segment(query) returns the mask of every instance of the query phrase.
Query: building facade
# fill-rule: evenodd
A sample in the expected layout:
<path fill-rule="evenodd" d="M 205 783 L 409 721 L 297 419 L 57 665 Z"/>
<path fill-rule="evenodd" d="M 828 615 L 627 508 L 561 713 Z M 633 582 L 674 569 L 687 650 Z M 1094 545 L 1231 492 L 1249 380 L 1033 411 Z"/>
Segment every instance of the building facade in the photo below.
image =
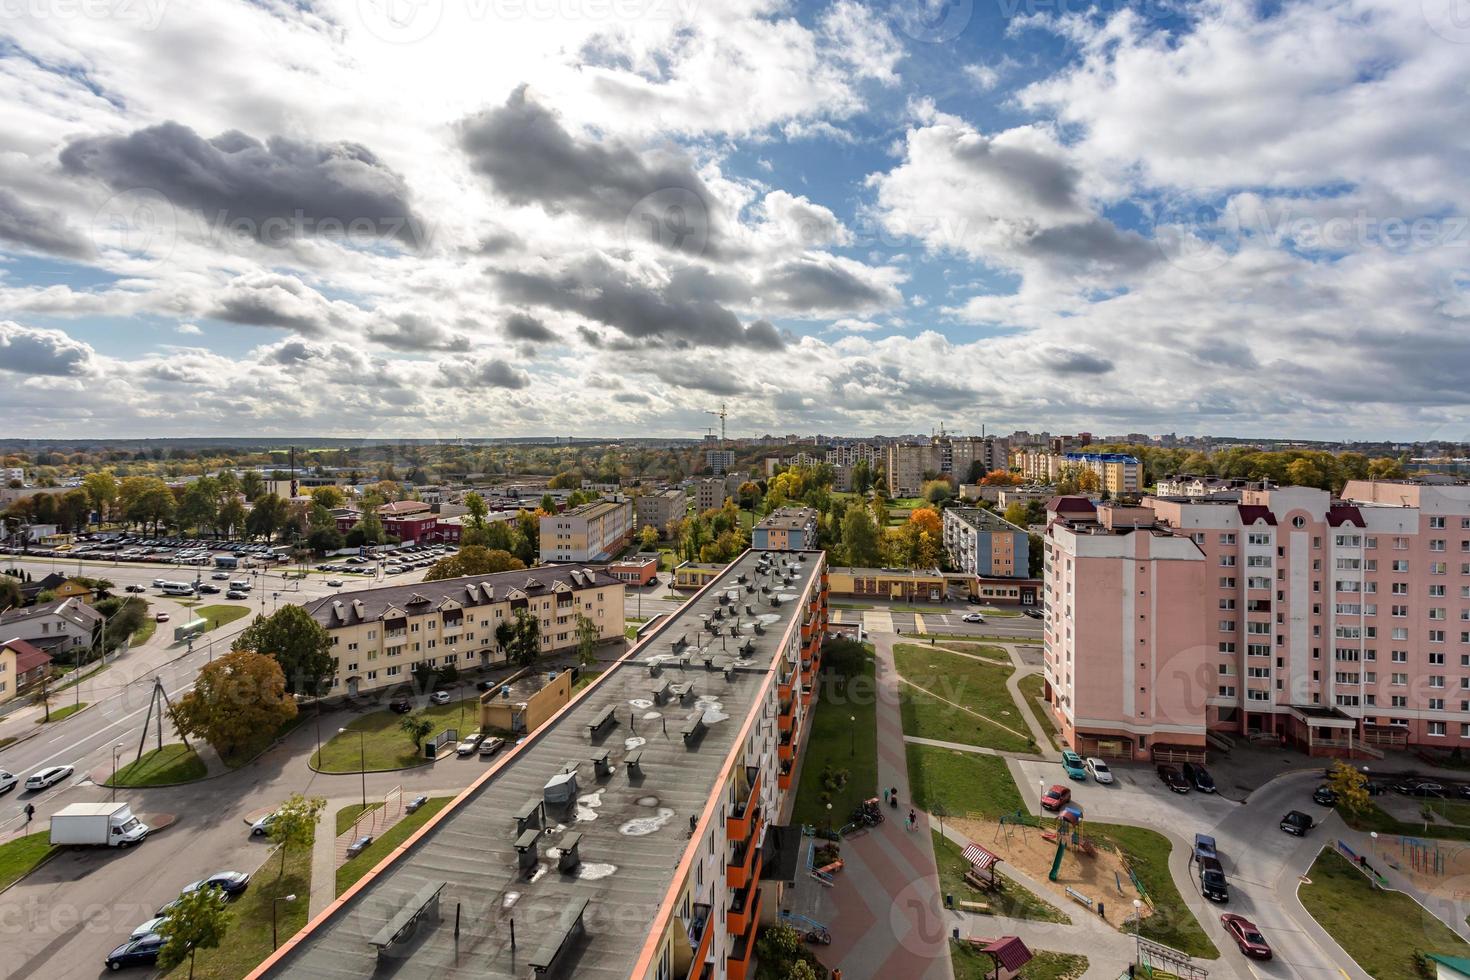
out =
<path fill-rule="evenodd" d="M 876 568 L 833 567 L 828 571 L 832 595 L 843 597 L 858 597 L 908 601 L 942 602 L 946 596 L 947 583 L 943 574 L 937 570 Z"/>
<path fill-rule="evenodd" d="M 653 527 L 658 531 L 661 537 L 665 536 L 668 525 L 674 520 L 683 518 L 687 511 L 687 498 L 682 490 L 668 489 L 636 496 L 634 500 L 638 528 Z"/>
<path fill-rule="evenodd" d="M 624 584 L 598 570 L 560 565 L 386 587 L 326 597 L 305 606 L 309 614 L 331 635 L 331 653 L 338 661 L 329 694 L 351 696 L 410 683 L 416 664 L 469 670 L 505 662 L 506 653 L 495 637 L 495 627 L 523 611 L 537 618 L 542 655 L 576 649 L 578 616 L 585 616 L 597 625 L 601 641 L 622 636 Z"/>
<path fill-rule="evenodd" d="M 1009 451 L 1008 440 L 994 436 L 976 437 L 938 436 L 925 443 L 893 443 L 887 447 L 886 468 L 890 495 L 896 497 L 911 497 L 920 494 L 926 474 L 948 477 L 956 487 L 969 479 L 976 468 L 985 470 L 1006 469 Z"/>
<path fill-rule="evenodd" d="M 798 550 L 813 549 L 817 548 L 819 513 L 812 507 L 783 507 L 772 512 L 755 525 L 752 530 L 752 547 L 758 550 Z"/>
<path fill-rule="evenodd" d="M 857 442 L 832 447 L 825 454 L 825 461 L 834 466 L 852 467 L 859 462 L 866 462 L 871 467 L 875 467 L 884 460 L 885 453 L 881 446 L 866 442 Z"/>
<path fill-rule="evenodd" d="M 1170 639 L 1169 649 L 1159 649 L 1188 704 L 1170 704 L 1170 724 L 1183 723 L 1234 733 L 1266 732 L 1318 754 L 1349 754 L 1355 745 L 1470 746 L 1470 486 L 1350 480 L 1339 500 L 1318 489 L 1299 487 L 1244 490 L 1239 501 L 1217 498 L 1148 498 L 1137 508 L 1100 507 L 1092 519 L 1081 513 L 1049 525 L 1047 563 L 1048 682 L 1055 659 L 1058 681 L 1066 680 L 1068 628 L 1080 634 L 1085 670 L 1108 671 L 1108 624 L 1134 608 L 1128 623 Z M 1133 558 L 1123 541 L 1148 538 L 1172 563 L 1156 560 L 1157 584 L 1146 592 L 1138 590 Z M 1073 718 L 1078 724 L 1120 720 L 1103 705 Z M 1085 557 L 1088 572 L 1071 571 Z"/>
<path fill-rule="evenodd" d="M 721 475 L 735 466 L 735 451 L 726 449 L 706 449 L 705 454 L 706 464 L 715 475 Z"/>
<path fill-rule="evenodd" d="M 952 564 L 961 571 L 973 576 L 1008 578 L 1024 578 L 1029 576 L 1029 536 L 1025 530 L 1010 524 L 993 512 L 980 508 L 949 507 L 943 511 L 943 542 Z"/>
<path fill-rule="evenodd" d="M 0 703 L 25 695 L 42 677 L 50 667 L 52 659 L 47 653 L 22 639 L 11 639 L 0 644 Z"/>
<path fill-rule="evenodd" d="M 1036 483 L 1054 483 L 1078 471 L 1089 471 L 1096 476 L 1100 490 L 1114 496 L 1139 494 L 1144 488 L 1143 464 L 1134 456 L 1117 453 L 1055 452 L 1034 449 L 1022 449 L 1010 453 L 1011 468 L 1019 471 L 1026 480 Z"/>
<path fill-rule="evenodd" d="M 721 479 L 707 478 L 698 481 L 695 486 L 695 501 L 696 513 L 702 514 L 709 510 L 721 508 L 728 494 L 725 482 Z"/>
<path fill-rule="evenodd" d="M 596 501 L 556 514 L 541 517 L 539 524 L 539 556 L 542 563 L 571 562 L 597 562 L 610 560 L 631 541 L 633 532 L 632 505 L 628 500 L 616 501 Z"/>
<path fill-rule="evenodd" d="M 104 617 L 80 597 L 69 597 L 0 613 L 0 633 L 6 640 L 17 639 L 24 640 L 54 656 L 60 656 L 63 660 L 78 648 L 91 646 L 100 633 Z"/>

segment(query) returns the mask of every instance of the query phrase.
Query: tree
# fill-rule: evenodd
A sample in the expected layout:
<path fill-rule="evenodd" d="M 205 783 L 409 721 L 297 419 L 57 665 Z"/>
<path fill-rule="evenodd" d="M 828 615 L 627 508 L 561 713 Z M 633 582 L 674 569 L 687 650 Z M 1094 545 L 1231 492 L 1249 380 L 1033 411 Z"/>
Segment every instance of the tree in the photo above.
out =
<path fill-rule="evenodd" d="M 1380 457 L 1369 461 L 1367 468 L 1367 478 L 1375 480 L 1386 480 L 1403 479 L 1405 470 L 1399 460 L 1388 457 Z"/>
<path fill-rule="evenodd" d="M 924 483 L 921 492 L 922 498 L 931 505 L 940 505 L 954 496 L 954 489 L 947 479 L 936 479 Z"/>
<path fill-rule="evenodd" d="M 227 759 L 239 750 L 254 748 L 298 714 L 295 700 L 288 692 L 280 664 L 270 657 L 247 649 L 235 649 L 209 663 L 199 672 L 194 689 L 181 698 L 173 713 L 174 726 L 183 734 L 203 738 Z"/>
<path fill-rule="evenodd" d="M 881 559 L 878 540 L 878 530 L 874 525 L 871 517 L 865 509 L 855 505 L 847 510 L 842 521 L 842 542 L 846 551 L 848 563 L 855 567 L 872 567 L 877 565 Z"/>
<path fill-rule="evenodd" d="M 324 486 L 311 489 L 310 494 L 315 504 L 329 510 L 341 507 L 345 501 L 342 491 L 334 486 Z"/>
<path fill-rule="evenodd" d="M 488 511 L 488 507 L 483 497 L 478 493 L 471 491 L 464 496 L 464 504 L 468 512 L 470 526 L 478 529 L 483 528 Z"/>
<path fill-rule="evenodd" d="M 579 665 L 590 666 L 596 662 L 596 648 L 600 639 L 600 632 L 595 622 L 589 617 L 578 613 L 576 632 Z"/>
<path fill-rule="evenodd" d="M 933 538 L 938 539 L 942 537 L 942 522 L 937 511 L 930 507 L 920 507 L 911 512 L 908 523 L 917 527 L 920 531 L 930 534 Z"/>
<path fill-rule="evenodd" d="M 283 874 L 287 848 L 310 848 L 314 844 L 317 825 L 327 801 L 320 797 L 306 797 L 296 792 L 278 808 L 267 829 L 268 838 L 279 847 L 281 854 L 281 864 L 278 870 L 278 878 Z"/>
<path fill-rule="evenodd" d="M 508 660 L 519 666 L 529 666 L 535 659 L 539 652 L 539 620 L 524 609 L 517 609 L 512 619 L 502 620 L 495 630 L 496 641 L 505 652 Z"/>
<path fill-rule="evenodd" d="M 265 492 L 265 481 L 259 472 L 255 470 L 247 470 L 239 477 L 239 485 L 240 491 L 247 501 L 253 501 Z"/>
<path fill-rule="evenodd" d="M 986 472 L 983 477 L 979 480 L 980 484 L 988 486 L 1008 486 L 1019 485 L 1023 479 L 1018 475 L 1002 469 L 997 469 Z"/>
<path fill-rule="evenodd" d="M 337 661 L 331 654 L 331 637 L 327 630 L 313 619 L 303 606 L 287 603 L 269 616 L 257 615 L 252 623 L 233 641 L 232 650 L 250 651 L 271 657 L 284 674 L 287 692 L 312 696 L 325 695 L 331 677 L 335 673 Z"/>
<path fill-rule="evenodd" d="M 17 579 L 10 575 L 0 575 L 0 611 L 20 605 L 23 598 L 20 585 Z"/>
<path fill-rule="evenodd" d="M 177 519 L 181 527 L 199 529 L 215 526 L 219 509 L 219 496 L 217 484 L 212 478 L 203 477 L 187 486 L 182 493 L 177 509 Z"/>
<path fill-rule="evenodd" d="M 251 535 L 264 537 L 268 543 L 277 530 L 284 526 L 288 517 L 288 509 L 285 501 L 274 493 L 266 493 L 258 497 L 246 521 L 246 528 Z"/>
<path fill-rule="evenodd" d="M 99 521 L 106 519 L 118 498 L 119 490 L 118 482 L 111 468 L 87 474 L 82 480 L 82 488 L 92 509 L 97 512 Z"/>
<path fill-rule="evenodd" d="M 218 508 L 215 519 L 215 530 L 222 535 L 230 535 L 243 531 L 247 520 L 247 514 L 243 503 L 237 495 L 230 494 L 223 501 Z"/>
<path fill-rule="evenodd" d="M 56 691 L 51 687 L 49 670 L 42 670 L 39 684 L 31 694 L 32 703 L 43 707 L 44 713 L 43 722 L 50 722 L 50 708 L 56 698 Z"/>
<path fill-rule="evenodd" d="M 189 978 L 193 977 L 195 955 L 198 949 L 212 949 L 220 946 L 229 925 L 227 907 L 214 888 L 200 888 L 179 898 L 158 926 L 156 931 L 165 940 L 159 950 L 157 964 L 163 971 L 169 971 L 183 962 L 186 956 L 189 961 Z"/>
<path fill-rule="evenodd" d="M 424 577 L 424 581 L 434 581 L 470 575 L 482 575 L 511 570 L 525 569 L 526 564 L 505 550 L 493 550 L 474 545 L 463 547 L 455 554 L 442 559 L 430 567 Z"/>
<path fill-rule="evenodd" d="M 1339 804 L 1355 814 L 1366 813 L 1371 806 L 1366 775 L 1351 765 L 1336 760 L 1328 771 L 1328 783 L 1337 797 Z"/>
<path fill-rule="evenodd" d="M 659 534 L 657 528 L 651 525 L 645 525 L 640 531 L 640 543 L 642 550 L 649 551 L 656 549 L 659 541 Z"/>
<path fill-rule="evenodd" d="M 307 537 L 307 543 L 313 552 L 320 554 L 324 554 L 342 549 L 345 545 L 344 536 L 334 527 L 319 527 L 312 530 Z"/>
<path fill-rule="evenodd" d="M 1007 506 L 1002 516 L 1005 521 L 1018 527 L 1026 527 L 1028 515 L 1026 503 L 1015 501 Z"/>
<path fill-rule="evenodd" d="M 420 748 L 423 739 L 430 734 L 434 727 L 434 723 L 421 711 L 403 716 L 399 723 L 399 727 L 410 737 L 414 744 L 416 749 Z"/>

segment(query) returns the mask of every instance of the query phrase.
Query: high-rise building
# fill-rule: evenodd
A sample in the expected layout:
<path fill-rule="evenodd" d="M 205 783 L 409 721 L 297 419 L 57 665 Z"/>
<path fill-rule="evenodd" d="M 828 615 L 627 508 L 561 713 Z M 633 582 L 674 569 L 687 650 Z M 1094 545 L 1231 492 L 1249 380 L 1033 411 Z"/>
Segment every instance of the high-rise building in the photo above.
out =
<path fill-rule="evenodd" d="M 1243 489 L 1238 500 L 1223 498 L 1145 498 L 1141 507 L 1095 506 L 1077 497 L 1053 500 L 1046 540 L 1046 675 L 1049 697 L 1065 736 L 1080 751 L 1114 752 L 1145 758 L 1158 747 L 1203 748 L 1205 730 L 1271 733 L 1317 754 L 1347 754 L 1354 745 L 1470 746 L 1470 584 L 1470 533 L 1470 485 L 1349 481 L 1340 500 L 1314 488 Z"/>
<path fill-rule="evenodd" d="M 735 465 L 735 451 L 727 449 L 706 449 L 705 454 L 706 465 L 710 467 L 714 475 L 720 475 Z"/>
<path fill-rule="evenodd" d="M 1007 468 L 1009 451 L 1007 439 L 991 436 L 977 437 L 938 436 L 925 443 L 893 443 L 888 446 L 886 464 L 890 495 L 896 497 L 919 495 L 926 474 L 948 476 L 957 486 L 969 479 L 973 465 L 978 463 L 985 471 Z"/>
<path fill-rule="evenodd" d="M 542 516 L 539 525 L 539 557 L 542 562 L 592 562 L 609 560 L 631 541 L 633 527 L 633 508 L 629 500 L 611 501 L 604 500 L 590 503 L 556 514 Z"/>
<path fill-rule="evenodd" d="M 1029 576 L 1029 536 L 1027 531 L 1009 523 L 991 511 L 981 508 L 948 507 L 943 512 L 943 541 L 952 564 L 962 572 L 981 577 L 1025 578 Z"/>
<path fill-rule="evenodd" d="M 1075 472 L 1087 471 L 1093 473 L 1097 478 L 1099 492 L 1106 490 L 1110 495 L 1137 494 L 1144 488 L 1143 464 L 1135 457 L 1128 454 L 1043 451 L 1035 449 L 1019 449 L 1010 451 L 1010 463 L 1028 482 L 1043 483 L 1054 483 Z"/>
<path fill-rule="evenodd" d="M 701 514 L 709 510 L 720 508 L 729 494 L 723 479 L 707 478 L 699 481 L 695 486 L 695 497 L 696 513 Z"/>
<path fill-rule="evenodd" d="M 634 503 L 638 529 L 650 526 L 656 528 L 661 536 L 665 534 L 667 526 L 674 520 L 685 516 L 687 509 L 687 498 L 684 492 L 678 489 L 669 489 L 640 495 L 634 498 Z"/>
<path fill-rule="evenodd" d="M 554 970 L 556 975 L 743 980 L 754 977 L 756 933 L 786 902 L 802 848 L 800 828 L 788 826 L 806 742 L 827 617 L 828 580 L 822 552 L 746 552 L 524 738 L 503 750 L 473 784 L 251 974 L 297 980 L 346 980 L 390 974 L 516 980 Z"/>

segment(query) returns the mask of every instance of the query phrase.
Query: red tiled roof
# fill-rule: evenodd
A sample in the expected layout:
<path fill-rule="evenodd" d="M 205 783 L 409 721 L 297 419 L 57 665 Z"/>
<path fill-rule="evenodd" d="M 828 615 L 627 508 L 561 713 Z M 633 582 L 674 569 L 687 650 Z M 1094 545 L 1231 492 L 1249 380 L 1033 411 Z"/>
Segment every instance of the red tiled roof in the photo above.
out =
<path fill-rule="evenodd" d="M 1016 971 L 1023 968 L 1034 956 L 1020 938 L 1013 936 L 1005 936 L 997 939 L 982 948 L 982 952 L 993 955 L 1002 967 L 1009 971 Z"/>
<path fill-rule="evenodd" d="M 1057 496 L 1049 499 L 1046 506 L 1046 510 L 1062 513 L 1079 513 L 1096 514 L 1096 508 L 1088 498 L 1079 496 Z"/>
<path fill-rule="evenodd" d="M 1250 526 L 1260 521 L 1273 526 L 1277 524 L 1275 516 L 1267 506 L 1241 504 L 1237 506 L 1243 525 Z"/>
<path fill-rule="evenodd" d="M 1001 860 L 998 856 L 977 844 L 971 843 L 962 850 L 962 856 L 973 866 L 983 870 L 989 869 Z"/>
<path fill-rule="evenodd" d="M 18 675 L 26 673 L 40 666 L 50 663 L 51 656 L 23 639 L 13 639 L 0 645 L 12 651 L 16 657 L 16 671 Z"/>
<path fill-rule="evenodd" d="M 1366 528 L 1366 522 L 1357 506 L 1350 504 L 1333 504 L 1327 513 L 1326 520 L 1331 527 L 1338 527 L 1346 523 L 1361 528 Z"/>

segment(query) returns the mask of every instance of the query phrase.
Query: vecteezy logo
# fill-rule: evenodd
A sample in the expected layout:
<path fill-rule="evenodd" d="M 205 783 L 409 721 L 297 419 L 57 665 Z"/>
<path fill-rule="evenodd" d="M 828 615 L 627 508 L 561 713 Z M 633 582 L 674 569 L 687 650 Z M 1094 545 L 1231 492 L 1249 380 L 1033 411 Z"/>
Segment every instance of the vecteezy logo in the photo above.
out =
<path fill-rule="evenodd" d="M 702 197 L 687 188 L 673 187 L 658 190 L 641 198 L 630 211 L 625 221 L 624 236 L 629 246 L 649 241 L 661 247 L 693 255 L 702 255 L 709 243 L 710 229 L 709 210 Z"/>
<path fill-rule="evenodd" d="M 932 43 L 940 43 L 956 39 L 966 28 L 973 16 L 973 0 L 894 0 L 890 8 L 892 19 L 901 31 L 915 40 Z"/>
<path fill-rule="evenodd" d="M 358 10 L 364 29 L 381 40 L 393 44 L 411 44 L 424 40 L 437 29 L 443 15 L 443 0 L 358 0 Z"/>
<path fill-rule="evenodd" d="M 1453 43 L 1462 44 L 1470 44 L 1470 0 L 1421 0 L 1421 10 L 1426 21 L 1432 30 L 1441 37 Z"/>
<path fill-rule="evenodd" d="M 1176 196 L 1145 207 L 1144 211 L 1151 219 L 1154 240 L 1165 260 L 1187 271 L 1198 273 L 1213 271 L 1230 261 L 1239 245 L 1241 230 L 1239 218 L 1230 200 L 1221 205 L 1187 196 Z"/>
<path fill-rule="evenodd" d="M 153 188 L 136 188 L 114 194 L 95 213 L 92 228 L 93 242 L 100 251 L 112 250 L 126 253 L 138 260 L 153 264 L 161 263 L 169 257 L 176 241 L 177 225 L 175 210 L 166 196 Z"/>

